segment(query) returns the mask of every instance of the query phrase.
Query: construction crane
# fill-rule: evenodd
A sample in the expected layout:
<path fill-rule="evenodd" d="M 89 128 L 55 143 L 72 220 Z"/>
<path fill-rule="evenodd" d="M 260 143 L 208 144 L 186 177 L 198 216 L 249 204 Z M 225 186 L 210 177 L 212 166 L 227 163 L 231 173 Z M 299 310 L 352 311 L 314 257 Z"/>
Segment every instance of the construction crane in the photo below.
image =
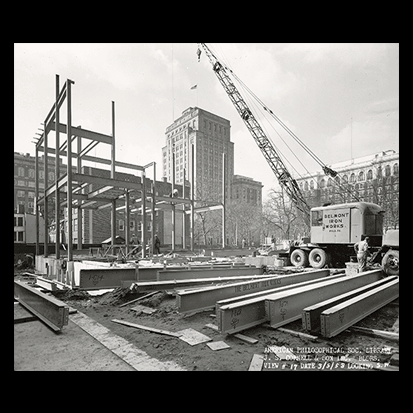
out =
<path fill-rule="evenodd" d="M 299 187 L 296 181 L 291 175 L 277 151 L 273 143 L 267 136 L 243 97 L 238 90 L 228 72 L 238 79 L 231 69 L 222 64 L 205 43 L 199 43 L 197 53 L 199 62 L 201 51 L 200 46 L 201 46 L 212 65 L 213 70 L 228 96 L 254 139 L 272 170 L 281 186 L 298 209 L 303 212 L 305 221 L 309 227 L 310 208 Z M 305 149 L 320 165 L 326 174 L 334 177 L 338 174 L 322 162 L 275 114 L 260 101 L 259 101 L 263 108 Z"/>

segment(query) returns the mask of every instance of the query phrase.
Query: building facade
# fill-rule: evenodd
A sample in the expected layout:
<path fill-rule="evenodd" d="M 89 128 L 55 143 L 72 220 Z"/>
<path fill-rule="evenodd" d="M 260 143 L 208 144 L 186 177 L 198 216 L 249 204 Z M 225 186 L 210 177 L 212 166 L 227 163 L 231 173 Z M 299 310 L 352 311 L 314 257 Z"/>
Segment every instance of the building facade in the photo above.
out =
<path fill-rule="evenodd" d="M 384 228 L 398 228 L 399 222 L 399 154 L 392 150 L 387 150 L 369 156 L 361 157 L 331 165 L 330 168 L 338 173 L 335 178 L 325 175 L 323 171 L 318 171 L 296 178 L 296 180 L 308 203 L 312 207 L 330 203 L 335 204 L 358 201 L 373 202 L 383 207 L 385 211 L 384 222 Z"/>
<path fill-rule="evenodd" d="M 34 203 L 35 193 L 35 157 L 30 155 L 29 153 L 23 154 L 25 153 L 14 152 L 14 208 L 16 211 L 19 205 L 24 205 L 25 212 L 31 214 L 35 214 L 35 207 Z M 44 164 L 44 155 L 39 160 L 39 176 L 40 180 L 39 185 L 40 194 L 44 190 L 45 184 L 44 182 L 45 178 L 43 162 Z M 49 183 L 53 181 L 55 177 L 55 166 L 54 162 L 55 158 L 49 156 L 48 165 L 48 174 L 47 178 Z M 62 159 L 60 159 L 60 174 L 64 174 L 67 170 L 67 166 L 62 163 Z"/>
<path fill-rule="evenodd" d="M 256 181 L 252 178 L 240 175 L 234 175 L 232 180 L 231 195 L 232 200 L 238 203 L 242 203 L 248 205 L 252 207 L 261 207 L 262 203 L 262 190 L 263 186 L 261 182 Z"/>
<path fill-rule="evenodd" d="M 166 146 L 162 148 L 163 166 L 163 175 L 169 183 L 173 181 L 173 156 L 175 161 L 175 183 L 182 184 L 184 179 L 191 180 L 192 162 L 191 149 L 194 144 L 195 169 L 194 167 L 195 182 L 194 189 L 195 199 L 206 202 L 222 202 L 223 153 L 225 156 L 225 170 L 226 198 L 230 198 L 231 190 L 231 183 L 234 172 L 234 143 L 230 141 L 230 121 L 217 115 L 197 107 L 191 107 L 182 112 L 182 115 L 166 128 Z"/>

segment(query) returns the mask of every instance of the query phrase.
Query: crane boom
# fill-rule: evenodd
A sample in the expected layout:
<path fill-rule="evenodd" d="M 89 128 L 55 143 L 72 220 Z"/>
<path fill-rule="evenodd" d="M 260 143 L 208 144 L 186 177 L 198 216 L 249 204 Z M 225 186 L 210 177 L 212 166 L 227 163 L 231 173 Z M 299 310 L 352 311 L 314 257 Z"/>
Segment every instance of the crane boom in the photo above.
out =
<path fill-rule="evenodd" d="M 267 137 L 262 128 L 230 77 L 227 72 L 226 68 L 221 64 L 217 58 L 204 43 L 200 43 L 212 65 L 213 70 L 228 96 L 254 139 L 271 168 L 281 186 L 298 209 L 304 213 L 304 218 L 309 225 L 310 208 L 300 190 L 296 181 L 291 175 L 276 150 L 271 140 Z M 200 54 L 198 51 L 198 58 Z"/>

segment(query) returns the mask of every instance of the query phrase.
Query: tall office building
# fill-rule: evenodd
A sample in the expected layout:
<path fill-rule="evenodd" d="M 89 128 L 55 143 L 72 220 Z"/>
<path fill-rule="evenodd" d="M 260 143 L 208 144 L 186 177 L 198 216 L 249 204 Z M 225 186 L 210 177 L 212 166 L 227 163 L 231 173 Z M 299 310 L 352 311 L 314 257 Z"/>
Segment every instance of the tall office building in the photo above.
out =
<path fill-rule="evenodd" d="M 225 168 L 226 198 L 230 199 L 232 178 L 234 174 L 234 143 L 230 141 L 230 121 L 222 117 L 197 107 L 189 107 L 170 125 L 166 129 L 166 146 L 162 148 L 163 158 L 163 175 L 169 183 L 173 181 L 173 155 L 175 155 L 175 183 L 182 184 L 184 179 L 191 181 L 192 162 L 191 153 L 193 144 L 194 148 L 195 167 L 194 172 L 195 177 L 194 182 L 195 198 L 200 201 L 209 202 L 222 202 L 222 176 L 223 154 L 225 154 Z"/>

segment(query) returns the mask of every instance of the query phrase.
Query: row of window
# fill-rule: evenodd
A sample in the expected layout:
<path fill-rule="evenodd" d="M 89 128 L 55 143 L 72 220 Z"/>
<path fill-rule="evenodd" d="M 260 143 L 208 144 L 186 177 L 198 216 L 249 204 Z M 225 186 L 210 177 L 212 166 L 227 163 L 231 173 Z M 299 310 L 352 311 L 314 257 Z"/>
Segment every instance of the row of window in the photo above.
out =
<path fill-rule="evenodd" d="M 337 184 L 344 183 L 355 183 L 356 181 L 361 182 L 367 180 L 373 180 L 373 172 L 370 168 L 367 173 L 367 175 L 362 171 L 359 172 L 357 176 L 353 172 L 350 176 L 344 175 L 341 180 L 338 175 L 334 180 Z M 314 181 L 312 180 L 309 182 L 300 182 L 300 189 L 308 191 L 309 189 L 313 190 L 315 185 Z M 329 187 L 333 185 L 333 178 L 328 178 L 327 182 L 324 178 L 320 180 L 319 188 Z M 384 169 L 384 176 L 387 177 L 391 176 L 391 169 L 390 165 L 386 165 Z M 393 175 L 398 177 L 399 173 L 399 167 L 397 163 L 393 165 Z M 383 177 L 382 168 L 378 168 L 377 173 L 377 178 Z"/>
<path fill-rule="evenodd" d="M 17 175 L 21 177 L 25 177 L 25 168 L 21 167 L 18 167 L 17 171 Z M 28 172 L 28 177 L 34 179 L 35 177 L 35 170 L 33 169 L 29 169 Z M 52 181 L 55 179 L 55 173 L 53 172 L 49 172 L 48 174 L 48 178 L 51 182 Z M 44 172 L 45 171 L 41 170 L 39 172 L 39 179 L 44 179 Z"/>

